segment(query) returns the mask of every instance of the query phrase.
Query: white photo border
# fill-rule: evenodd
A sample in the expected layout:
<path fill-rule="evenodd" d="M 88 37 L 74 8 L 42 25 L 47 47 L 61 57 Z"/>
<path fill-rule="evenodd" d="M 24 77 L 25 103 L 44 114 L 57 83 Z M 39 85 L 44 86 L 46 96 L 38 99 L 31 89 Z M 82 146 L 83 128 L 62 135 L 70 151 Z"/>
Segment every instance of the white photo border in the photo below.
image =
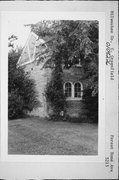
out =
<path fill-rule="evenodd" d="M 118 1 L 56 1 L 16 1 L 18 2 L 12 1 L 1 1 L 0 4 L 0 60 L 1 60 L 0 64 L 1 92 L 1 105 L 0 112 L 1 112 L 0 125 L 0 179 L 7 179 L 11 180 L 16 179 L 118 179 Z M 7 66 L 6 62 L 8 57 L 7 50 L 7 38 L 3 30 L 8 31 L 6 30 L 7 22 L 5 27 L 2 17 L 2 13 L 9 12 L 11 11 L 16 12 L 32 11 L 47 12 L 57 12 L 74 14 L 75 12 L 79 13 L 100 13 L 105 14 L 104 20 L 105 22 L 103 25 L 105 28 L 104 40 L 103 38 L 104 43 L 101 48 L 104 54 L 99 53 L 101 60 L 101 66 L 104 72 L 102 73 L 102 77 L 105 82 L 104 87 L 104 109 L 102 116 L 104 120 L 103 126 L 99 120 L 98 126 L 99 130 L 101 129 L 102 135 L 99 131 L 100 140 L 98 150 L 101 149 L 103 153 L 100 153 L 101 157 L 97 156 L 97 159 L 93 159 L 93 157 L 88 157 L 81 160 L 82 156 L 80 156 L 80 161 L 74 158 L 72 160 L 65 156 L 68 160 L 60 161 L 52 161 L 46 157 L 46 159 L 34 161 L 34 156 L 29 162 L 29 158 L 25 159 L 25 156 L 20 156 L 13 155 L 8 158 L 7 146 L 8 142 L 7 133 L 8 128 L 7 123 L 8 123 L 6 118 L 7 116 L 6 112 L 7 94 L 8 93 L 7 89 L 8 84 L 3 82 L 7 82 Z M 111 68 L 111 64 L 106 65 L 106 43 L 110 42 L 112 35 L 114 38 L 110 48 L 114 49 L 112 53 L 114 57 L 113 61 L 114 69 L 114 80 L 110 80 Z M 5 96 L 6 104 L 3 103 L 3 93 Z M 114 17 L 112 19 L 111 15 L 112 11 L 114 13 Z M 111 28 L 113 24 L 113 31 L 115 32 L 111 33 Z M 113 143 L 113 149 L 109 146 Z M 111 26 L 111 18 L 113 23 Z M 113 161 L 110 160 L 113 156 Z M 3 54 L 5 50 L 7 53 Z M 3 57 L 6 61 L 4 63 Z M 4 36 L 2 38 L 2 32 Z M 113 141 L 111 138 L 113 135 Z M 6 43 L 3 41 L 5 39 Z"/>

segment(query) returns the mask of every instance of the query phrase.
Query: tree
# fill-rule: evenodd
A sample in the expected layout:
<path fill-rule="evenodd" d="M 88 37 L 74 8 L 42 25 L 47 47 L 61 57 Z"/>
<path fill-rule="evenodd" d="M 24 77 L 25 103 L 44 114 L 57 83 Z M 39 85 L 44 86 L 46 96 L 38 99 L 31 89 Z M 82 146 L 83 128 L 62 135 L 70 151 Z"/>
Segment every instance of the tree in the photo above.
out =
<path fill-rule="evenodd" d="M 14 35 L 11 35 L 8 39 L 8 47 L 14 48 L 14 41 L 18 39 L 18 37 Z"/>
<path fill-rule="evenodd" d="M 52 52 L 51 60 L 55 65 L 55 69 L 57 68 L 56 64 L 57 58 L 57 51 L 60 57 L 59 60 L 60 63 L 64 64 L 64 68 L 69 68 L 78 63 L 81 62 L 82 68 L 84 72 L 82 79 L 85 88 L 84 89 L 84 97 L 85 103 L 87 107 L 89 110 L 89 116 L 92 117 L 92 116 L 97 117 L 98 107 L 98 21 L 66 21 L 62 20 L 64 21 L 43 21 L 31 26 L 31 30 L 35 32 L 37 35 L 43 37 L 48 36 L 52 39 L 51 40 L 45 43 L 48 43 Z"/>
<path fill-rule="evenodd" d="M 55 55 L 55 59 L 54 63 L 55 67 L 52 72 L 52 76 L 50 81 L 47 85 L 46 90 L 46 98 L 48 102 L 51 106 L 53 110 L 53 115 L 51 115 L 51 118 L 56 121 L 57 120 L 61 119 L 62 117 L 64 120 L 64 113 L 66 104 L 65 97 L 63 89 L 62 71 L 62 65 L 59 52 L 58 51 Z"/>
<path fill-rule="evenodd" d="M 35 89 L 35 83 L 32 79 L 31 80 L 27 74 L 26 76 L 24 69 L 20 67 L 17 67 L 17 63 L 22 51 L 21 49 L 17 49 L 19 50 L 17 51 L 13 49 L 14 44 L 8 55 L 8 118 L 11 119 L 21 117 L 29 111 L 31 111 L 35 108 L 39 106 L 38 98 L 37 100 L 38 95 Z M 11 40 L 12 36 L 11 38 L 8 38 Z"/>
<path fill-rule="evenodd" d="M 42 21 L 36 24 L 32 24 L 31 27 L 31 31 L 35 32 L 38 36 L 44 38 L 45 36 L 49 36 L 50 40 L 51 41 L 46 42 L 50 47 L 51 51 L 53 52 L 51 58 L 51 59 L 54 63 L 54 61 L 52 57 L 54 57 L 57 51 L 60 51 L 60 60 L 61 58 L 63 65 L 64 63 L 64 68 L 69 68 L 73 65 L 77 64 L 80 60 L 83 67 L 85 76 L 83 78 L 86 82 L 87 86 L 90 86 L 93 90 L 93 94 L 97 93 L 98 91 L 97 81 L 98 79 L 98 21 L 72 21 L 74 20 L 68 21 L 63 21 L 65 20 L 61 21 Z"/>

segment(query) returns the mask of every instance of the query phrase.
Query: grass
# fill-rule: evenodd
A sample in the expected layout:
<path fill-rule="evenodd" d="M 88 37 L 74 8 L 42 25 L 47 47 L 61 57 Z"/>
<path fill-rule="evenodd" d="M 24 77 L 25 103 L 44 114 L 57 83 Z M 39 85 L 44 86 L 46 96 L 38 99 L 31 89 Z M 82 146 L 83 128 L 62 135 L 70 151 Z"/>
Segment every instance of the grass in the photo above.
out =
<path fill-rule="evenodd" d="M 85 123 L 79 123 L 81 124 L 76 123 L 66 122 L 59 122 L 49 121 L 45 119 L 31 117 L 31 118 L 20 119 L 9 121 L 8 148 L 8 153 L 11 154 L 18 154 L 45 155 L 45 154 L 52 155 L 97 155 L 98 151 L 98 129 L 97 125 Z"/>

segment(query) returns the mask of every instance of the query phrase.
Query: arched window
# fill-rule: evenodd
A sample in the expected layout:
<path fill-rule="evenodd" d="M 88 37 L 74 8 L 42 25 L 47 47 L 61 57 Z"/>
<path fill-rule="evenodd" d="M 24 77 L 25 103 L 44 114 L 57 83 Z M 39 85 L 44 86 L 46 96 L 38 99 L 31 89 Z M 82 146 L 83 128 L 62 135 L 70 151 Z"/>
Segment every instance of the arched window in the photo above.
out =
<path fill-rule="evenodd" d="M 76 84 L 75 82 L 74 89 L 74 97 L 77 98 L 81 97 L 82 95 L 82 90 L 81 85 L 78 81 Z"/>
<path fill-rule="evenodd" d="M 64 86 L 64 89 L 65 95 L 67 98 L 72 96 L 72 86 L 70 82 L 66 82 Z"/>

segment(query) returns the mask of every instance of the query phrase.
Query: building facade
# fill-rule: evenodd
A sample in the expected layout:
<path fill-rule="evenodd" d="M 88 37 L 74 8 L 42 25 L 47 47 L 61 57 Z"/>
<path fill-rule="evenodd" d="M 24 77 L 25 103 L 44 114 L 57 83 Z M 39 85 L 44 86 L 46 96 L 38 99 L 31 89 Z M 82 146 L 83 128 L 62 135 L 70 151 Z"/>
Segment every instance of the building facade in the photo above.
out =
<path fill-rule="evenodd" d="M 51 53 L 44 40 L 43 39 L 39 39 L 34 33 L 30 33 L 29 37 L 24 48 L 21 56 L 17 64 L 19 66 L 24 66 L 25 71 L 28 75 L 29 73 L 30 78 L 34 79 L 36 84 L 36 89 L 38 93 L 39 97 L 40 105 L 37 109 L 33 111 L 29 114 L 42 117 L 48 117 L 52 110 L 51 109 L 46 101 L 45 95 L 45 91 L 47 83 L 50 81 L 51 77 L 52 70 L 51 65 L 49 62 L 49 58 L 51 55 Z M 66 98 L 67 106 L 66 110 L 66 114 L 71 117 L 79 117 L 86 111 L 85 106 L 83 102 L 83 92 L 84 86 L 81 80 L 83 74 L 83 70 L 80 64 L 79 64 L 67 69 L 63 69 L 63 87 Z M 45 52 L 47 53 L 42 53 Z"/>

